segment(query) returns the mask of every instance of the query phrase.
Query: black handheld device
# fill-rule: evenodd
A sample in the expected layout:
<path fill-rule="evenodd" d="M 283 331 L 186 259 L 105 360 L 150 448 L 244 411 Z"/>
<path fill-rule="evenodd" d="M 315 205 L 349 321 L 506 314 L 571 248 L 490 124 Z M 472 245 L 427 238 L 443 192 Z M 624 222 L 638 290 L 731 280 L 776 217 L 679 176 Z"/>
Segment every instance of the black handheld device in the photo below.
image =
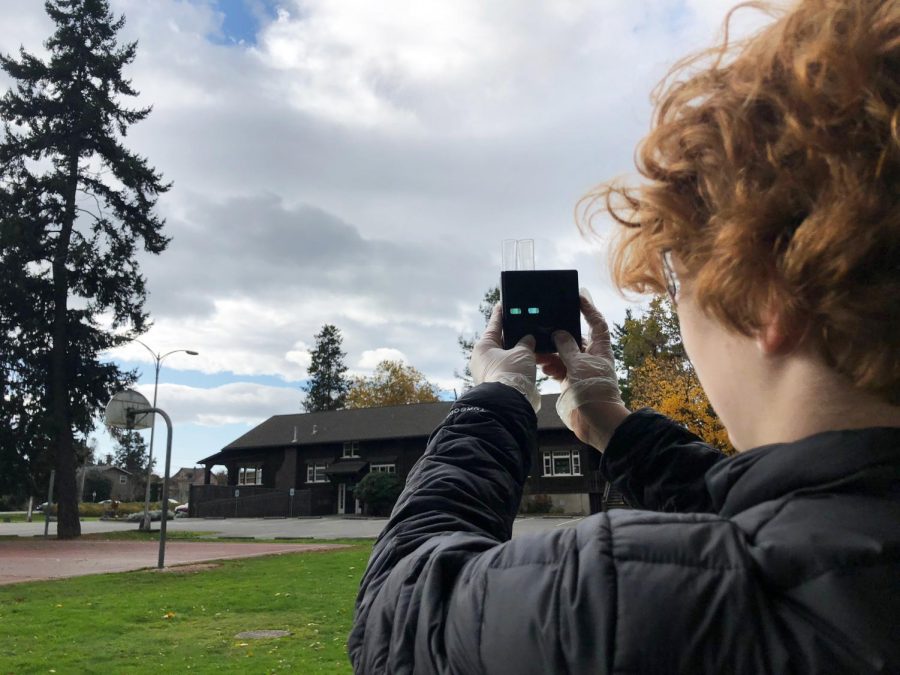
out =
<path fill-rule="evenodd" d="M 529 334 L 536 338 L 536 353 L 555 353 L 557 350 L 550 335 L 557 330 L 564 330 L 570 333 L 579 345 L 581 344 L 581 329 L 578 275 L 577 270 L 530 270 L 526 271 L 501 271 L 501 299 L 503 307 L 503 345 L 505 349 L 513 348 L 520 339 Z"/>

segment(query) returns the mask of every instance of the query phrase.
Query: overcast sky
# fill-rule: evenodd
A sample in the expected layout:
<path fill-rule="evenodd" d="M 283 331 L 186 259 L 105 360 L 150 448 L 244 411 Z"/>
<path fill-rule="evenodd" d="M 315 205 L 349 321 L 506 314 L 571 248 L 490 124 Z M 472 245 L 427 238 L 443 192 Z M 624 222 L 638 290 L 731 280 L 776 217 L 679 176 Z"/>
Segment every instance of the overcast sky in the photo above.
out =
<path fill-rule="evenodd" d="M 537 268 L 575 268 L 610 321 L 620 321 L 628 304 L 610 285 L 602 251 L 581 239 L 572 216 L 576 200 L 595 183 L 632 172 L 634 147 L 650 126 L 649 91 L 680 55 L 713 42 L 731 2 L 720 0 L 378 0 L 112 0 L 113 11 L 127 15 L 124 38 L 139 40 L 137 60 L 126 73 L 154 112 L 130 132 L 126 144 L 146 156 L 175 186 L 158 204 L 173 242 L 161 256 L 142 259 L 153 326 L 141 339 L 158 352 L 191 348 L 201 355 L 174 354 L 163 362 L 158 402 L 175 420 L 173 470 L 212 454 L 270 415 L 299 411 L 313 336 L 325 322 L 341 328 L 350 369 L 366 375 L 382 357 L 403 358 L 452 395 L 462 363 L 456 336 L 481 328 L 477 306 L 486 289 L 498 282 L 502 239 L 535 239 Z M 0 1 L 0 52 L 11 53 L 21 45 L 38 54 L 52 27 L 39 0 Z M 139 390 L 152 398 L 153 366 L 148 353 L 137 344 L 109 354 L 124 367 L 141 371 Z M 111 446 L 104 433 L 96 434 L 102 452 Z"/>

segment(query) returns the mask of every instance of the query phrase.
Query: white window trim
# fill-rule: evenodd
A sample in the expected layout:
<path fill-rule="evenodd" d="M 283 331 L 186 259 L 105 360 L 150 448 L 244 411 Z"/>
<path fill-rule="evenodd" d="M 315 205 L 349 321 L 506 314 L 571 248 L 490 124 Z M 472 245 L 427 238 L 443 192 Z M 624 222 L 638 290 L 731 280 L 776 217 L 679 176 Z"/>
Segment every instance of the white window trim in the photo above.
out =
<path fill-rule="evenodd" d="M 378 472 L 396 474 L 396 463 L 376 463 L 370 465 L 370 472 L 376 473 Z"/>
<path fill-rule="evenodd" d="M 573 477 L 582 476 L 580 450 L 548 450 L 543 452 L 543 477 Z M 554 459 L 568 459 L 570 470 L 572 472 L 560 472 L 558 473 L 554 471 Z"/>
<path fill-rule="evenodd" d="M 355 458 L 359 457 L 359 441 L 348 441 L 343 443 L 342 454 L 342 458 Z"/>
<path fill-rule="evenodd" d="M 238 469 L 237 485 L 250 486 L 262 485 L 262 463 L 257 463 L 255 464 L 251 464 L 239 466 Z M 248 479 L 248 474 L 252 472 L 253 477 L 252 481 Z"/>
<path fill-rule="evenodd" d="M 124 474 L 120 474 L 119 477 L 119 483 L 122 484 L 126 484 L 127 482 L 127 478 Z"/>
<path fill-rule="evenodd" d="M 324 472 L 327 467 L 326 463 L 315 462 L 313 463 L 307 463 L 307 483 L 315 484 L 328 482 L 328 478 Z M 321 472 L 320 478 L 316 479 L 316 473 Z"/>

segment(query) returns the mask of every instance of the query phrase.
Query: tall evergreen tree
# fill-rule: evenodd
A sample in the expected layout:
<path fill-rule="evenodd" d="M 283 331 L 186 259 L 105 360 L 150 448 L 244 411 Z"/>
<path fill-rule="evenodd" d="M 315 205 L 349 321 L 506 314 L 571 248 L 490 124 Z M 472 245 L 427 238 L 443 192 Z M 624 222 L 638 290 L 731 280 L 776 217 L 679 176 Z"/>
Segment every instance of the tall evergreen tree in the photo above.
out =
<path fill-rule="evenodd" d="M 344 374 L 347 370 L 344 360 L 346 354 L 342 349 L 342 338 L 339 328 L 326 323 L 315 337 L 315 346 L 311 353 L 311 364 L 308 370 L 309 380 L 302 388 L 307 393 L 303 405 L 306 412 L 336 410 L 344 407 L 350 384 Z"/>
<path fill-rule="evenodd" d="M 109 396 L 133 376 L 99 360 L 98 354 L 127 340 L 145 330 L 145 287 L 135 256 L 137 245 L 158 255 L 169 242 L 162 233 L 163 221 L 152 213 L 158 195 L 170 188 L 144 158 L 126 149 L 121 141 L 130 126 L 148 116 L 150 108 L 126 108 L 118 99 L 138 95 L 122 70 L 135 59 L 136 43 L 118 44 L 117 35 L 125 21 L 110 14 L 107 0 L 48 0 L 44 5 L 56 28 L 45 44 L 50 54 L 46 62 L 20 48 L 19 59 L 0 54 L 0 66 L 16 83 L 0 100 L 3 136 L 0 140 L 0 263 L 5 283 L 0 284 L 0 320 L 6 345 L 1 349 L 4 393 L 14 400 L 13 408 L 3 410 L 19 444 L 16 454 L 32 464 L 55 465 L 58 496 L 58 537 L 69 538 L 80 535 L 75 476 L 75 434 L 86 435 Z M 110 319 L 111 327 L 100 324 L 100 314 Z"/>

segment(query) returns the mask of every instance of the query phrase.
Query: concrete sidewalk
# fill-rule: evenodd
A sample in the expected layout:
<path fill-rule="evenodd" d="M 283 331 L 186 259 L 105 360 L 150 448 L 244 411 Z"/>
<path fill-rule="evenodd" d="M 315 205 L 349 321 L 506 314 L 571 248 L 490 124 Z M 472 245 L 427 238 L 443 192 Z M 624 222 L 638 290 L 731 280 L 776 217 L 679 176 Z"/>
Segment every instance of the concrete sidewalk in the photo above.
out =
<path fill-rule="evenodd" d="M 0 541 L 0 585 L 103 573 L 128 571 L 157 567 L 159 546 L 157 542 L 123 541 L 95 541 L 16 538 Z M 170 541 L 166 547 L 166 567 L 216 560 L 253 557 L 257 556 L 330 550 L 345 547 L 333 544 L 285 544 L 194 542 Z"/>
<path fill-rule="evenodd" d="M 187 518 L 168 521 L 167 526 L 168 531 L 189 531 L 206 533 L 210 538 L 225 537 L 242 537 L 262 539 L 289 538 L 314 538 L 323 540 L 346 538 L 373 538 L 378 536 L 387 523 L 387 518 L 365 519 L 336 516 L 328 516 L 319 518 L 266 519 L 262 518 L 206 519 Z M 514 524 L 513 537 L 522 535 L 574 526 L 582 517 L 546 517 L 534 516 L 517 518 Z M 82 522 L 82 534 L 137 531 L 138 523 L 88 520 Z M 43 521 L 28 523 L 0 523 L 0 536 L 32 537 L 43 534 L 45 525 Z M 50 523 L 49 533 L 51 538 L 56 536 L 56 523 Z M 154 521 L 153 527 L 156 531 L 160 524 Z"/>

